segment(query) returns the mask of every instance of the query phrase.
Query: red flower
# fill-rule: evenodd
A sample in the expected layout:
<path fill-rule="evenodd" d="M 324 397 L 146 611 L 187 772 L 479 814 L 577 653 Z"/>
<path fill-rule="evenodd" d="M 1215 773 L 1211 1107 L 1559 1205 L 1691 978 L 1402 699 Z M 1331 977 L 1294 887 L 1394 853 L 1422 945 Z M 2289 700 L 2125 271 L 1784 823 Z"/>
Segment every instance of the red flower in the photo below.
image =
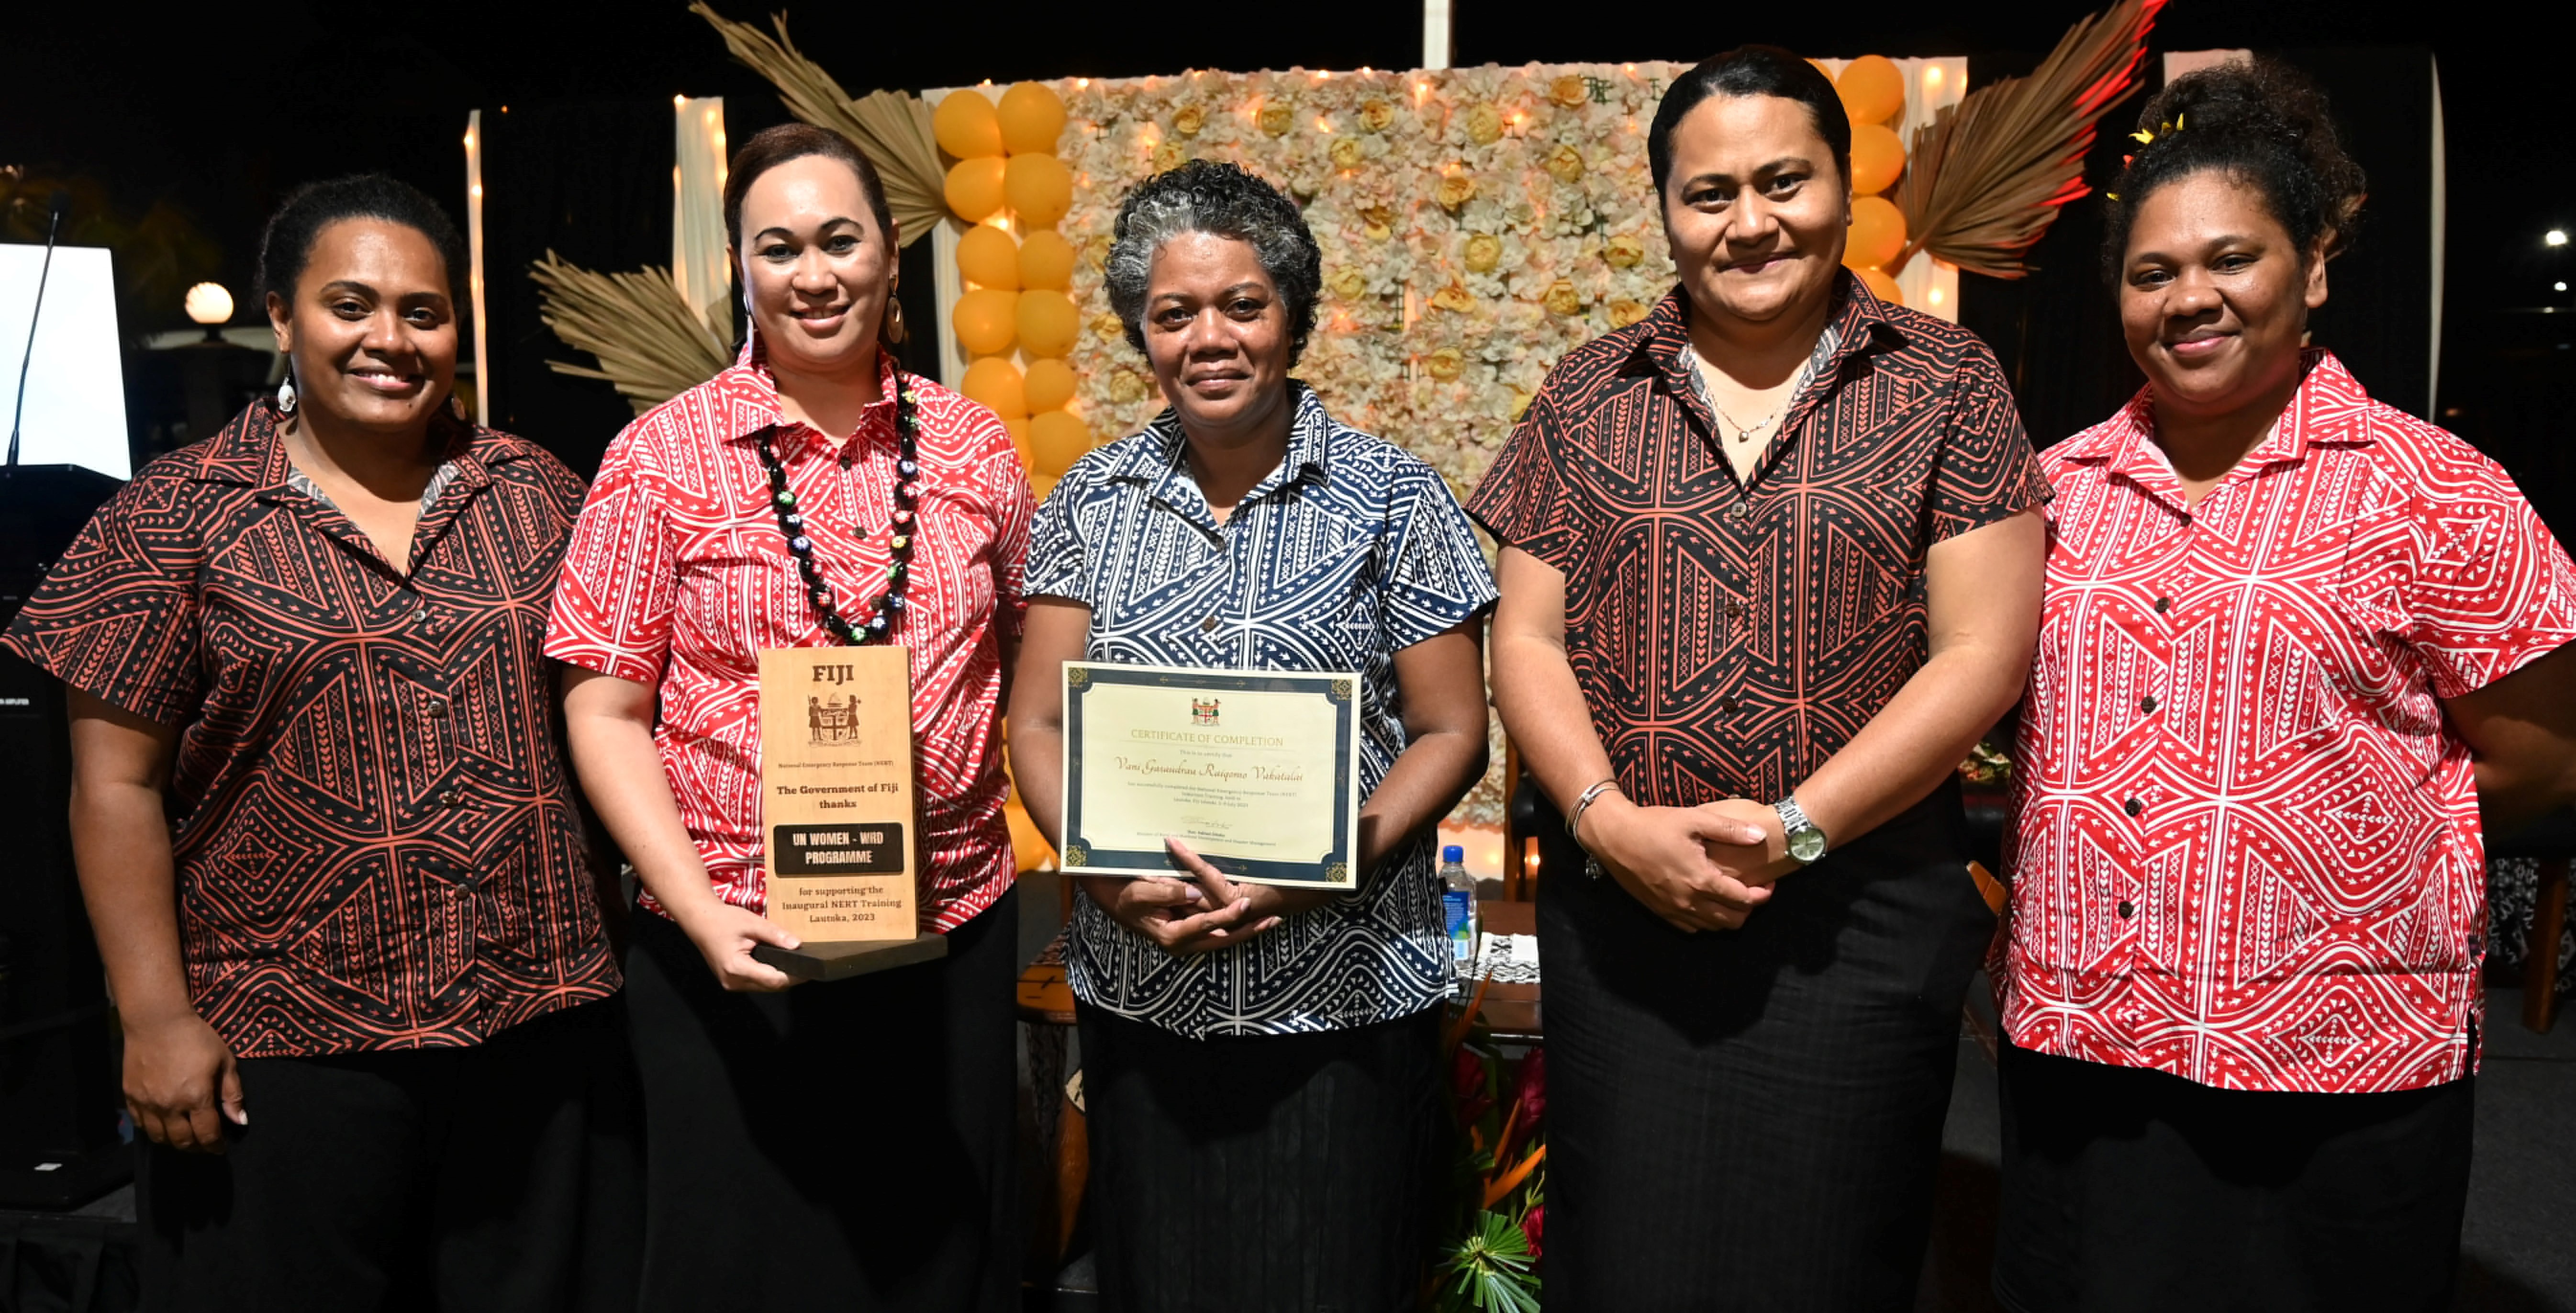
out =
<path fill-rule="evenodd" d="M 1520 1121 L 1524 1128 L 1534 1130 L 1543 1115 L 1546 1103 L 1544 1048 L 1532 1048 L 1521 1062 L 1516 1099 L 1522 1109 Z"/>
<path fill-rule="evenodd" d="M 1462 1105 L 1483 1097 L 1487 1087 L 1487 1075 L 1483 1061 L 1477 1053 L 1462 1044 L 1456 1051 L 1452 1074 L 1454 1098 Z"/>
<path fill-rule="evenodd" d="M 1544 1205 L 1540 1204 L 1531 1208 L 1521 1221 L 1521 1228 L 1533 1258 L 1542 1257 L 1542 1246 L 1541 1242 L 1543 1227 Z"/>

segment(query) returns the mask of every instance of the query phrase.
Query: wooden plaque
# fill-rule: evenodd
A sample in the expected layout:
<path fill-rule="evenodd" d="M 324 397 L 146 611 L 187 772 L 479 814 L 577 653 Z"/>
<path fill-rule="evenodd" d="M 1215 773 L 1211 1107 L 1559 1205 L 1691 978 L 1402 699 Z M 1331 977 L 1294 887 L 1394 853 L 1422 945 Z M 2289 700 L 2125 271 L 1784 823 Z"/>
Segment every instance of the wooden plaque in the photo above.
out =
<path fill-rule="evenodd" d="M 811 944 L 912 939 L 917 937 L 916 826 L 908 652 L 897 646 L 768 649 L 761 653 L 762 801 L 767 917 Z"/>

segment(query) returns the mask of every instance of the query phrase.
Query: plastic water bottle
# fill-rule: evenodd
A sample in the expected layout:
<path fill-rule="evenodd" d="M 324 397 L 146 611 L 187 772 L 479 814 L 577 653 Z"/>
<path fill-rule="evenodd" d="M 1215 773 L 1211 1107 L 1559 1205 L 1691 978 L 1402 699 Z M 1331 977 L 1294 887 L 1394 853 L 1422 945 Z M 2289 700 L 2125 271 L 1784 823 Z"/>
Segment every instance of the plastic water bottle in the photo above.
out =
<path fill-rule="evenodd" d="M 1463 846 L 1447 845 L 1441 851 L 1442 862 L 1439 869 L 1447 933 L 1451 944 L 1453 961 L 1462 971 L 1474 962 L 1478 949 L 1480 922 L 1476 897 L 1476 882 L 1463 865 Z"/>

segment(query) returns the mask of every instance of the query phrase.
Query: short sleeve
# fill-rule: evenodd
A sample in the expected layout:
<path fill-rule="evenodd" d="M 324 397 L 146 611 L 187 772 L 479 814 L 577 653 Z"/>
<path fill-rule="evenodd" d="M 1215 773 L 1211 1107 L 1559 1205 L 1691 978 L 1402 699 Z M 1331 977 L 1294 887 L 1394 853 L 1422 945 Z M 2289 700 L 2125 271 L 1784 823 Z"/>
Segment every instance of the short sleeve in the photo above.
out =
<path fill-rule="evenodd" d="M 1561 466 L 1564 435 L 1552 377 L 1535 399 L 1471 494 L 1464 510 L 1506 546 L 1515 547 L 1568 574 L 1582 554 L 1582 536 Z"/>
<path fill-rule="evenodd" d="M 2014 400 L 1988 347 L 1974 342 L 1961 366 L 1952 420 L 1933 477 L 1928 510 L 1931 541 L 1938 542 L 1996 523 L 2046 503 L 2051 495 L 2044 473 L 2027 437 Z"/>
<path fill-rule="evenodd" d="M 1044 503 L 1037 507 L 1029 533 L 1023 588 L 1025 597 L 1053 597 L 1096 606 L 1096 591 L 1091 585 L 1087 551 L 1074 522 L 1073 505 L 1084 496 L 1085 488 L 1078 470 L 1058 483 Z"/>
<path fill-rule="evenodd" d="M 205 699 L 197 584 L 203 549 L 197 498 L 214 493 L 210 486 L 146 474 L 97 511 L 20 612 L 0 644 L 71 686 L 154 722 L 177 728 L 193 718 Z"/>
<path fill-rule="evenodd" d="M 664 482 L 646 430 L 632 426 L 610 446 L 576 521 L 552 603 L 544 654 L 564 663 L 640 684 L 658 685 L 663 677 L 673 621 L 677 558 L 661 491 Z"/>
<path fill-rule="evenodd" d="M 1499 594 L 1468 517 L 1437 473 L 1416 461 L 1399 479 L 1392 521 L 1396 536 L 1383 595 L 1383 623 L 1392 647 L 1399 650 L 1437 636 L 1491 607 Z"/>
<path fill-rule="evenodd" d="M 2421 497 L 2411 537 L 2420 555 L 2407 608 L 2405 635 L 2425 664 L 2434 693 L 2441 698 L 2458 697 L 2480 689 L 2576 639 L 2576 566 L 2502 470 L 2481 458 L 2468 486 Z"/>

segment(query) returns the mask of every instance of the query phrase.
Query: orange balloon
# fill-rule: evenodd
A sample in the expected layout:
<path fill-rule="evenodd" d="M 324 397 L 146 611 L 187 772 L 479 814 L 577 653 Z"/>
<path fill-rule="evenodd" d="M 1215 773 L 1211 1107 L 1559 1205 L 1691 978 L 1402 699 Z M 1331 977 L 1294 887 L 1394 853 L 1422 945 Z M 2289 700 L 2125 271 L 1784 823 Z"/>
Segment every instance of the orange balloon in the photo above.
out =
<path fill-rule="evenodd" d="M 1006 358 L 994 356 L 977 360 L 968 367 L 959 390 L 966 397 L 983 405 L 1005 420 L 1026 417 L 1029 413 L 1025 397 L 1024 380 L 1020 370 Z"/>
<path fill-rule="evenodd" d="M 1025 464 L 1027 460 L 1029 447 L 1030 421 L 1026 415 L 1017 417 L 1005 417 L 1002 421 L 1015 447 L 1021 455 Z"/>
<path fill-rule="evenodd" d="M 1078 379 L 1073 369 L 1063 360 L 1054 358 L 1039 358 L 1031 361 L 1025 371 L 1025 394 L 1027 405 L 1033 414 L 1059 409 L 1073 399 L 1078 387 Z"/>
<path fill-rule="evenodd" d="M 1905 305 L 1900 288 L 1894 278 L 1877 268 L 1857 268 L 1852 271 L 1881 301 L 1898 306 Z"/>
<path fill-rule="evenodd" d="M 1069 296 L 1049 289 L 1021 292 L 1016 308 L 1017 339 L 1030 357 L 1061 357 L 1072 349 L 1079 335 L 1079 312 Z"/>
<path fill-rule="evenodd" d="M 1878 123 L 1854 126 L 1850 153 L 1852 190 L 1859 195 L 1871 195 L 1884 192 L 1897 181 L 1905 166 L 1906 156 L 1904 145 L 1895 131 Z"/>
<path fill-rule="evenodd" d="M 941 149 L 961 160 L 1000 156 L 1006 152 L 999 116 L 994 103 L 977 90 L 961 88 L 945 97 L 933 111 L 933 135 Z"/>
<path fill-rule="evenodd" d="M 1017 333 L 1017 292 L 994 289 L 981 289 L 963 294 L 952 311 L 952 322 L 958 342 L 973 356 L 998 355 L 1009 349 Z"/>
<path fill-rule="evenodd" d="M 1067 411 L 1053 410 L 1033 416 L 1030 422 L 1029 448 L 1034 472 L 1059 477 L 1091 447 L 1091 433 L 1084 421 Z"/>
<path fill-rule="evenodd" d="M 1060 480 L 1059 476 L 1039 474 L 1032 472 L 1029 479 L 1033 497 L 1041 503 L 1046 500 Z"/>
<path fill-rule="evenodd" d="M 1005 195 L 1006 162 L 998 157 L 963 159 L 949 170 L 943 188 L 944 198 L 952 213 L 965 222 L 977 223 L 995 214 L 1002 207 Z"/>
<path fill-rule="evenodd" d="M 1029 233 L 1018 249 L 1019 281 L 1023 288 L 1069 291 L 1076 254 L 1070 242 L 1052 230 L 1042 228 Z"/>
<path fill-rule="evenodd" d="M 1051 228 L 1070 211 L 1072 179 L 1069 168 L 1052 154 L 1024 154 L 1009 157 L 1003 193 L 1025 229 Z"/>
<path fill-rule="evenodd" d="M 1904 215 L 1893 203 L 1880 196 L 1863 196 L 1854 200 L 1852 208 L 1853 217 L 1847 242 L 1846 263 L 1861 268 L 1882 268 L 1901 252 L 1906 242 L 1907 232 Z"/>
<path fill-rule="evenodd" d="M 1067 119 L 1066 107 L 1056 92 L 1043 84 L 1025 82 L 1014 85 L 1003 94 L 998 105 L 999 134 L 1003 145 L 1011 154 L 1034 153 L 1053 154 Z"/>
<path fill-rule="evenodd" d="M 1836 80 L 1836 89 L 1853 124 L 1880 124 L 1902 112 L 1905 100 L 1905 83 L 1903 74 L 1893 62 L 1882 56 L 1869 55 L 1850 61 Z"/>
<path fill-rule="evenodd" d="M 977 224 L 960 237 L 956 253 L 956 261 L 961 274 L 969 281 L 986 288 L 1017 290 L 1020 284 L 1018 244 L 1009 232 L 989 224 Z"/>

